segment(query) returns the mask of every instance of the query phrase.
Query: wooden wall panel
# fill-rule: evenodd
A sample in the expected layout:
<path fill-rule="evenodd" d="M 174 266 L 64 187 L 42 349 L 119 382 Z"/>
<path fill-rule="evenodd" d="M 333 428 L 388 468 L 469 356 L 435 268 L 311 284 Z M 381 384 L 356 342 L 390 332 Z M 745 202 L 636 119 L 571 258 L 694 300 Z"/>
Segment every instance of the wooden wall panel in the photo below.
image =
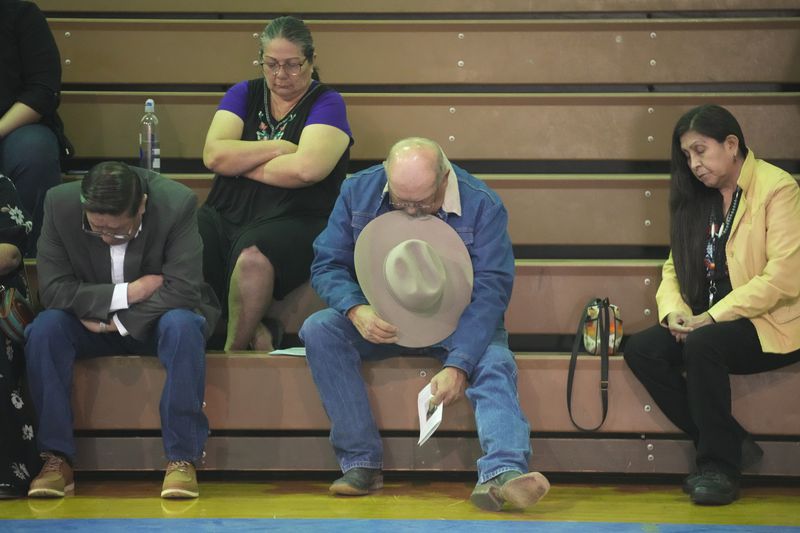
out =
<path fill-rule="evenodd" d="M 662 260 L 517 260 L 515 282 L 511 300 L 506 316 L 506 327 L 511 334 L 570 334 L 574 332 L 583 307 L 590 297 L 607 296 L 622 309 L 626 334 L 632 334 L 656 323 L 655 293 L 660 281 Z M 289 333 L 297 333 L 306 317 L 326 306 L 307 282 L 289 294 L 284 300 L 274 302 L 268 315 L 279 317 Z M 28 260 L 25 265 L 28 276 L 35 284 L 36 276 L 35 262 Z"/>
<path fill-rule="evenodd" d="M 657 323 L 657 309 L 655 303 L 655 294 L 661 279 L 662 260 L 517 260 L 515 281 L 511 299 L 505 318 L 506 327 L 510 334 L 551 334 L 564 335 L 574 333 L 584 305 L 591 297 L 607 297 L 622 309 L 625 334 L 633 334 Z M 306 317 L 326 306 L 308 284 L 304 284 L 288 295 L 286 299 L 274 303 L 268 315 L 279 317 L 290 334 L 298 331 Z"/>
<path fill-rule="evenodd" d="M 75 146 L 77 157 L 114 159 L 129 158 L 138 159 L 138 125 L 143 113 L 145 100 L 151 97 L 155 99 L 158 119 L 162 158 L 182 158 L 201 159 L 206 134 L 222 93 L 144 93 L 98 92 L 63 92 L 59 113 L 65 124 L 65 132 Z M 169 173 L 169 167 L 162 167 L 162 171 Z"/>
<path fill-rule="evenodd" d="M 570 334 L 574 332 L 584 304 L 592 297 L 607 296 L 622 309 L 626 334 L 632 334 L 657 323 L 657 311 L 655 305 L 655 294 L 661 278 L 661 260 L 516 260 L 516 277 L 509 307 L 506 316 L 506 327 L 510 334 Z M 306 317 L 325 306 L 310 286 L 305 284 L 293 292 L 283 301 L 274 303 L 269 314 L 281 318 L 289 333 L 297 332 Z"/>
<path fill-rule="evenodd" d="M 190 3 L 183 0 L 69 0 L 37 0 L 37 4 L 45 11 L 70 12 L 192 13 L 243 13 L 247 14 L 268 13 L 292 14 L 321 13 L 333 14 L 342 13 L 362 14 L 367 13 L 397 14 L 416 13 L 561 13 L 582 12 L 593 13 L 616 12 L 675 12 L 745 10 L 767 11 L 771 10 L 800 9 L 800 3 L 796 0 L 536 0 L 460 0 L 382 0 L 378 2 L 371 0 L 271 0 L 266 6 L 263 0 L 194 0 Z"/>
<path fill-rule="evenodd" d="M 701 103 L 714 102 L 729 108 L 741 122 L 748 144 L 761 159 L 800 159 L 800 146 L 796 141 L 800 125 L 800 95 L 796 93 L 765 94 L 711 93 L 622 93 L 618 94 L 345 94 L 349 119 L 356 141 L 351 153 L 353 159 L 382 160 L 392 144 L 401 138 L 414 135 L 430 137 L 440 143 L 449 157 L 455 160 L 483 159 L 518 160 L 665 160 L 669 158 L 671 132 L 677 118 L 688 109 Z M 79 157 L 124 158 L 135 157 L 138 152 L 137 126 L 146 97 L 154 97 L 161 128 L 162 158 L 200 159 L 207 130 L 222 94 L 214 93 L 64 92 L 60 113 Z"/>
<path fill-rule="evenodd" d="M 668 212 L 669 180 L 668 175 L 644 175 L 608 176 L 599 174 L 578 176 L 570 175 L 488 175 L 481 176 L 501 197 L 509 213 L 509 232 L 514 245 L 640 245 L 665 246 L 669 244 L 669 216 Z"/>
<path fill-rule="evenodd" d="M 49 22 L 61 54 L 63 83 L 129 83 L 162 84 L 218 83 L 231 85 L 236 82 L 261 75 L 261 69 L 252 63 L 257 59 L 259 42 L 256 35 L 263 29 L 263 22 L 247 22 L 180 20 L 134 20 L 50 19 Z"/>
<path fill-rule="evenodd" d="M 387 95 L 347 95 L 348 114 L 356 136 L 354 158 L 381 158 L 396 139 L 413 135 L 426 136 L 438 141 L 451 159 L 664 160 L 669 158 L 671 132 L 679 116 L 695 105 L 712 102 L 728 107 L 742 124 L 748 143 L 760 157 L 794 159 L 800 152 L 800 147 L 794 140 L 800 124 L 800 100 L 797 93 L 783 93 L 779 95 L 744 94 L 657 94 L 620 93 L 611 95 L 583 94 Z"/>
<path fill-rule="evenodd" d="M 278 430 L 282 431 L 327 430 L 329 425 L 304 359 L 283 356 L 211 354 L 207 359 L 206 411 L 212 430 Z M 165 375 L 156 359 L 136 356 L 81 360 L 76 365 L 73 398 L 75 427 L 80 430 L 159 429 L 158 404 Z M 795 366 L 752 376 L 731 376 L 733 414 L 753 435 L 797 435 L 800 427 L 800 409 L 784 400 L 796 391 L 800 374 Z M 365 364 L 363 371 L 377 425 L 384 430 L 417 431 L 416 394 L 441 367 L 434 358 L 403 357 Z M 536 433 L 575 431 L 567 415 L 565 397 L 568 356 L 553 354 L 517 355 L 520 403 Z M 599 433 L 655 434 L 680 432 L 663 415 L 620 357 L 613 357 L 610 362 L 609 416 Z M 599 421 L 598 358 L 585 356 L 579 362 L 574 390 L 573 411 L 579 422 L 586 425 Z M 464 399 L 448 408 L 439 431 L 475 431 L 474 418 L 468 403 Z"/>
<path fill-rule="evenodd" d="M 668 223 L 669 176 L 664 174 L 640 175 L 552 175 L 532 174 L 484 175 L 478 174 L 480 178 L 499 194 L 509 214 L 509 233 L 514 245 L 610 245 L 665 246 L 669 244 Z M 213 181 L 212 174 L 174 174 L 169 176 L 189 187 L 196 193 L 201 204 L 205 201 Z"/>
<path fill-rule="evenodd" d="M 630 334 L 640 331 L 657 323 L 657 309 L 655 303 L 655 294 L 661 279 L 661 267 L 664 260 L 517 260 L 516 275 L 512 296 L 506 316 L 506 327 L 510 334 L 570 334 L 574 333 L 584 305 L 592 297 L 607 297 L 621 308 L 625 334 Z"/>
<path fill-rule="evenodd" d="M 622 20 L 428 21 L 310 21 L 318 55 L 317 62 L 325 81 L 332 84 L 652 84 L 728 82 L 800 83 L 800 18 L 755 19 Z M 255 76 L 261 71 L 252 65 L 259 47 L 255 35 L 263 29 L 263 22 L 218 20 L 53 19 L 49 20 L 64 61 L 63 78 L 64 83 L 230 84 Z"/>

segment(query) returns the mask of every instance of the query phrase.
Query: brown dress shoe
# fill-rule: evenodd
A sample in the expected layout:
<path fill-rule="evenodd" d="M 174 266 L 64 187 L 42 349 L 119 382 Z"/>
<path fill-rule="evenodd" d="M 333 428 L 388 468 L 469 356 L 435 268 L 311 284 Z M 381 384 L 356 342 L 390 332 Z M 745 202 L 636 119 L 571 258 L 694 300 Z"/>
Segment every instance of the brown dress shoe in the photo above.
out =
<path fill-rule="evenodd" d="M 58 498 L 62 497 L 69 492 L 73 492 L 75 487 L 72 468 L 64 458 L 51 452 L 44 452 L 40 455 L 44 461 L 44 465 L 38 475 L 31 482 L 28 492 L 28 497 L 33 498 Z"/>
<path fill-rule="evenodd" d="M 381 469 L 373 469 L 360 467 L 356 467 L 349 470 L 341 477 L 333 482 L 329 489 L 332 494 L 350 496 L 362 496 L 383 488 L 383 477 Z"/>
<path fill-rule="evenodd" d="M 484 510 L 493 511 L 500 511 L 506 502 L 515 509 L 525 509 L 538 502 L 549 491 L 550 485 L 545 476 L 538 472 L 523 473 L 516 471 L 507 471 L 484 483 L 478 483 L 470 496 L 471 503 Z"/>
<path fill-rule="evenodd" d="M 162 487 L 161 498 L 176 499 L 197 498 L 199 495 L 199 487 L 197 481 L 195 466 L 190 461 L 170 461 L 168 464 Z"/>

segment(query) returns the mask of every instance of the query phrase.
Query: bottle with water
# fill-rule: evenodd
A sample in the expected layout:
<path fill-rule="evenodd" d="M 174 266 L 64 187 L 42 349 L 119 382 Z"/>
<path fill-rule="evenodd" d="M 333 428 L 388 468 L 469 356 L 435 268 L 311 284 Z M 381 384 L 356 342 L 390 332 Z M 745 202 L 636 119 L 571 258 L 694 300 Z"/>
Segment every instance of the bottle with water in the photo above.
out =
<path fill-rule="evenodd" d="M 140 158 L 140 167 L 160 173 L 160 148 L 158 134 L 158 119 L 154 111 L 155 104 L 153 99 L 147 99 L 145 105 L 145 113 L 140 122 L 139 144 Z"/>

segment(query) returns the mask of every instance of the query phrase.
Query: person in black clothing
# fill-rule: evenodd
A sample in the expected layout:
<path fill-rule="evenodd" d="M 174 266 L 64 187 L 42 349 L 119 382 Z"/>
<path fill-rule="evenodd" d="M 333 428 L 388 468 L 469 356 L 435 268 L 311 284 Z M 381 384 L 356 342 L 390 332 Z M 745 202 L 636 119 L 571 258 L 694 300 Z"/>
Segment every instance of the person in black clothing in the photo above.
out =
<path fill-rule="evenodd" d="M 61 68 L 59 52 L 44 15 L 33 2 L 15 0 L 0 0 L 0 171 L 12 179 L 16 185 L 23 207 L 33 215 L 33 229 L 25 255 L 34 256 L 36 241 L 41 224 L 43 200 L 47 189 L 59 183 L 61 178 L 60 159 L 72 155 L 72 147 L 63 135 L 63 126 L 56 112 L 59 103 L 61 83 Z"/>
<path fill-rule="evenodd" d="M 41 465 L 35 441 L 33 408 L 28 398 L 24 377 L 26 367 L 22 345 L 0 333 L 0 346 L 4 353 L 0 355 L 0 498 L 12 498 L 25 496 L 33 474 L 37 473 Z M 13 287 L 24 295 L 28 294 L 21 254 L 33 224 L 21 208 L 13 182 L 0 173 L 0 284 L 5 288 Z"/>
<path fill-rule="evenodd" d="M 280 325 L 265 319 L 265 314 L 273 298 L 280 299 L 309 278 L 313 240 L 324 228 L 346 174 L 352 140 L 344 102 L 340 94 L 319 82 L 314 63 L 315 55 L 312 37 L 304 22 L 292 17 L 281 17 L 272 21 L 261 34 L 259 55 L 260 77 L 234 85 L 223 98 L 209 128 L 203 154 L 205 165 L 216 174 L 207 202 L 198 212 L 199 226 L 204 245 L 204 275 L 228 310 L 225 351 L 253 349 L 270 352 L 279 342 Z"/>
<path fill-rule="evenodd" d="M 729 111 L 717 105 L 704 105 L 691 110 L 678 120 L 673 133 L 670 202 L 671 252 L 662 269 L 662 279 L 656 297 L 660 324 L 633 335 L 624 348 L 624 359 L 667 417 L 695 442 L 697 470 L 685 479 L 684 490 L 696 504 L 727 505 L 738 498 L 740 472 L 758 461 L 764 452 L 732 415 L 729 374 L 751 374 L 775 369 L 800 361 L 800 190 L 791 174 L 758 158 L 746 145 L 740 125 Z"/>

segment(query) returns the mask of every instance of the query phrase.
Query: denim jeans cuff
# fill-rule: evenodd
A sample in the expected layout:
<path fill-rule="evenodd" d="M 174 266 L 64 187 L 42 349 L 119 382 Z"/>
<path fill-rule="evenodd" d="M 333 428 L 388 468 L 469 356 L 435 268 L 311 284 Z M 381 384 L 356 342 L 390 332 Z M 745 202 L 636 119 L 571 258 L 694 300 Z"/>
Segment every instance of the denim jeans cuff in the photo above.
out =
<path fill-rule="evenodd" d="M 362 468 L 377 469 L 382 470 L 382 462 L 358 461 L 350 463 L 341 465 L 342 472 L 345 473 L 350 470 L 356 468 Z"/>
<path fill-rule="evenodd" d="M 200 465 L 204 461 L 206 457 L 206 452 L 202 450 L 199 455 L 195 457 L 189 457 L 184 454 L 165 454 L 168 462 L 186 461 L 190 462 L 196 466 Z"/>
<path fill-rule="evenodd" d="M 523 474 L 527 473 L 527 469 L 524 471 L 520 471 L 520 469 L 515 467 L 500 467 L 496 469 L 487 473 L 483 473 L 479 475 L 478 483 L 481 484 L 485 483 L 498 476 L 506 472 L 513 471 L 519 472 Z"/>
<path fill-rule="evenodd" d="M 167 463 L 178 462 L 188 462 L 192 464 L 197 468 L 202 464 L 203 457 L 199 457 L 194 459 L 183 457 L 174 457 L 167 457 Z"/>

